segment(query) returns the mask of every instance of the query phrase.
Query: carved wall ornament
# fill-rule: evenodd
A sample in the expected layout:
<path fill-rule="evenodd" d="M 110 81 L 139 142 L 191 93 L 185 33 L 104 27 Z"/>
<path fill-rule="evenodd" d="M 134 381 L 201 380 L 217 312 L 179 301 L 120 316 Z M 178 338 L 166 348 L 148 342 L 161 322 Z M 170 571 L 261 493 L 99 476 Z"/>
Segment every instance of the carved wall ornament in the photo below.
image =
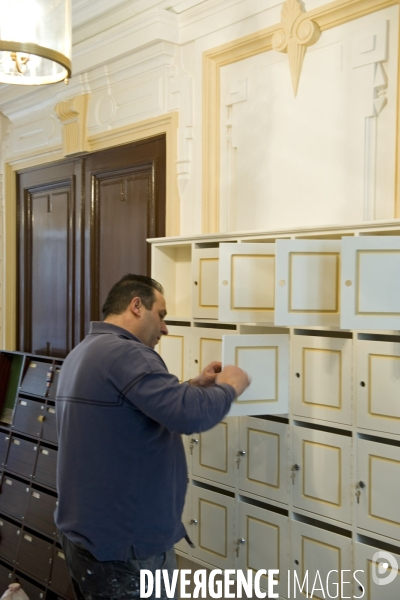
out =
<path fill-rule="evenodd" d="M 293 89 L 296 96 L 305 53 L 307 48 L 317 42 L 320 36 L 321 31 L 317 24 L 308 17 L 300 0 L 286 0 L 282 6 L 281 19 L 282 28 L 275 32 L 272 38 L 272 46 L 274 50 L 288 54 Z"/>
<path fill-rule="evenodd" d="M 64 155 L 68 156 L 88 151 L 89 149 L 87 139 L 87 114 L 89 94 L 82 94 L 71 99 L 58 103 L 55 108 L 55 111 L 62 124 L 63 147 Z"/>

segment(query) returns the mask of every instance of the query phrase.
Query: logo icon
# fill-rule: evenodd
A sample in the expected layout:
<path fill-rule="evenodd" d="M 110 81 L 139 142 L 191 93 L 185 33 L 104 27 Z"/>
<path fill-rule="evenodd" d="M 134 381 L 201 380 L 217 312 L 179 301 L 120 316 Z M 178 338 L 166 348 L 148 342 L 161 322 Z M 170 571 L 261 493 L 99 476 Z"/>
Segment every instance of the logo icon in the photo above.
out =
<path fill-rule="evenodd" d="M 380 585 L 387 585 L 392 582 L 396 578 L 399 568 L 398 562 L 394 556 L 388 552 L 384 551 L 377 551 L 372 558 L 372 578 L 375 584 Z"/>

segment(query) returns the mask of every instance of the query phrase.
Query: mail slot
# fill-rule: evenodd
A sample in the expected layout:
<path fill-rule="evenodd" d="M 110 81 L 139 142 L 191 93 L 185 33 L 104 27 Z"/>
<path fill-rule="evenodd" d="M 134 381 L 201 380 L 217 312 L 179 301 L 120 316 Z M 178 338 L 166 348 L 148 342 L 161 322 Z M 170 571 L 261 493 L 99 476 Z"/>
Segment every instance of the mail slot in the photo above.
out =
<path fill-rule="evenodd" d="M 65 555 L 61 549 L 54 547 L 54 551 L 52 564 L 51 577 L 49 582 L 49 586 L 58 593 L 70 598 L 74 598 L 74 594 L 71 580 L 65 559 Z"/>
<path fill-rule="evenodd" d="M 53 449 L 41 446 L 39 451 L 38 456 L 34 478 L 36 482 L 41 483 L 53 488 L 56 488 L 56 478 L 57 456 L 57 451 Z"/>
<path fill-rule="evenodd" d="M 12 583 L 12 568 L 8 568 L 2 565 L 0 565 L 0 589 L 2 590 L 6 590 L 9 584 Z"/>
<path fill-rule="evenodd" d="M 54 521 L 54 512 L 56 507 L 57 499 L 55 496 L 45 493 L 41 490 L 31 489 L 29 493 L 28 507 L 25 516 L 25 523 L 30 526 L 48 535 L 56 535 L 56 527 Z"/>
<path fill-rule="evenodd" d="M 10 437 L 8 433 L 0 432 L 0 466 L 4 466 Z"/>
<path fill-rule="evenodd" d="M 35 436 L 39 436 L 42 429 L 42 419 L 39 417 L 43 417 L 45 409 L 45 405 L 43 403 L 28 399 L 18 398 L 13 425 L 13 429 L 17 431 Z"/>
<path fill-rule="evenodd" d="M 37 445 L 34 443 L 18 437 L 12 436 L 6 463 L 6 468 L 14 472 L 29 477 L 33 476 L 37 453 Z"/>
<path fill-rule="evenodd" d="M 45 589 L 41 588 L 34 584 L 29 581 L 23 577 L 19 576 L 19 574 L 14 574 L 13 579 L 14 581 L 19 583 L 24 591 L 27 595 L 30 600 L 42 600 L 45 596 Z"/>
<path fill-rule="evenodd" d="M 52 553 L 52 544 L 30 533 L 23 531 L 21 534 L 21 540 L 16 563 L 17 567 L 32 576 L 43 581 L 47 581 L 50 573 Z"/>
<path fill-rule="evenodd" d="M 29 486 L 26 482 L 21 482 L 10 477 L 4 476 L 1 488 L 0 499 L 0 511 L 21 520 L 24 517 L 28 502 L 28 496 Z"/>
<path fill-rule="evenodd" d="M 44 416 L 42 434 L 43 439 L 47 440 L 51 442 L 57 443 L 58 439 L 57 440 L 56 417 L 55 406 L 48 405 L 45 407 Z"/>
<path fill-rule="evenodd" d="M 20 539 L 21 529 L 15 525 L 9 522 L 4 519 L 0 519 L 0 557 L 10 563 L 14 563 L 17 553 Z"/>

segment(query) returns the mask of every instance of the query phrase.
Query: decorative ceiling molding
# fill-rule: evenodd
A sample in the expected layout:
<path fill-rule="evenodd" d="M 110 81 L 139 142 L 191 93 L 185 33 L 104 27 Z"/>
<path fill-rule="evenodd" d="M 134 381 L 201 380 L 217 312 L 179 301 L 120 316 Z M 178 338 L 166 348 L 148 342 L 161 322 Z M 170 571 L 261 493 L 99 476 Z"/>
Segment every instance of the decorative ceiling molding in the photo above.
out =
<path fill-rule="evenodd" d="M 294 94 L 296 96 L 306 49 L 318 41 L 321 31 L 316 23 L 310 19 L 304 9 L 300 0 L 286 0 L 283 5 L 281 14 L 282 24 L 282 28 L 275 32 L 272 37 L 272 46 L 274 50 L 288 54 L 292 83 Z"/>
<path fill-rule="evenodd" d="M 62 124 L 63 148 L 64 155 L 68 156 L 88 151 L 89 150 L 87 138 L 87 114 L 89 94 L 82 94 L 69 100 L 58 103 L 55 108 L 55 111 Z"/>

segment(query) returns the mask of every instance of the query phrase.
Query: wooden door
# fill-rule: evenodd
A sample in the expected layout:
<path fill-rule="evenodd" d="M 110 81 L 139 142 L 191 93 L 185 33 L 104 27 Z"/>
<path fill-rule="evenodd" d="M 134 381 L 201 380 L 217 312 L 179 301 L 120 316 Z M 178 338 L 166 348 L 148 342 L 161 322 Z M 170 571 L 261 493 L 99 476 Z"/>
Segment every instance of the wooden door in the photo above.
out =
<path fill-rule="evenodd" d="M 87 328 L 90 320 L 102 320 L 102 306 L 112 285 L 128 272 L 144 275 L 151 275 L 150 257 L 151 250 L 145 239 L 165 235 L 165 137 L 160 137 L 134 144 L 125 145 L 90 155 L 85 162 L 85 238 L 87 249 L 85 256 L 85 295 L 86 299 L 85 314 L 85 324 Z"/>
<path fill-rule="evenodd" d="M 26 171 L 18 176 L 19 199 L 18 210 L 19 243 L 18 250 L 19 279 L 18 292 L 19 317 L 18 322 L 18 350 L 44 355 L 64 357 L 81 338 L 81 330 L 79 316 L 79 299 L 81 291 L 81 280 L 80 261 L 76 259 L 81 251 L 80 218 L 81 161 L 69 161 L 42 168 Z"/>
<path fill-rule="evenodd" d="M 165 138 L 160 136 L 143 142 L 127 145 L 79 158 L 21 172 L 17 175 L 18 197 L 18 309 L 17 346 L 19 350 L 44 355 L 64 357 L 87 333 L 90 320 L 102 319 L 101 307 L 111 286 L 126 273 L 150 274 L 150 251 L 146 242 L 147 237 L 164 236 L 165 229 Z"/>

